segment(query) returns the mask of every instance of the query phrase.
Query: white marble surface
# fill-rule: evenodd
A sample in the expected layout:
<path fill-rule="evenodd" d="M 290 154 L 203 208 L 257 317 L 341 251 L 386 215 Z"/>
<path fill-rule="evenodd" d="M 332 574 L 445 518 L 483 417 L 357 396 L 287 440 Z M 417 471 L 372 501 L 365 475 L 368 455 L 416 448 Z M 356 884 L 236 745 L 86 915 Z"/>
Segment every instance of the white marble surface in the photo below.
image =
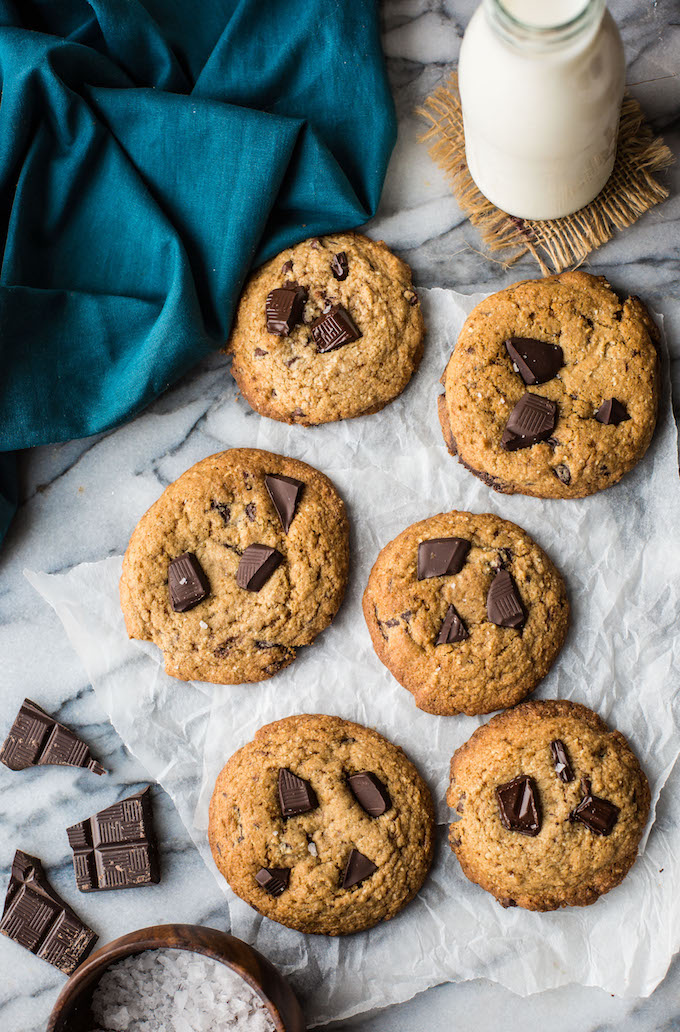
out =
<path fill-rule="evenodd" d="M 214 356 L 130 425 L 103 437 L 35 450 L 23 461 L 23 504 L 0 557 L 0 730 L 7 728 L 24 696 L 30 696 L 83 733 L 111 774 L 105 779 L 68 770 L 12 773 L 0 768 L 0 884 L 5 885 L 10 859 L 17 845 L 42 857 L 55 885 L 95 927 L 102 942 L 144 924 L 173 920 L 225 926 L 223 898 L 165 795 L 156 789 L 155 800 L 164 863 L 162 884 L 144 891 L 83 896 L 74 892 L 65 827 L 145 783 L 145 773 L 127 753 L 102 714 L 57 619 L 21 576 L 24 566 L 55 572 L 123 551 L 133 524 L 169 481 L 193 461 L 192 452 L 207 454 L 230 443 L 210 435 L 210 408 L 233 387 L 224 377 L 224 359 Z M 528 262 L 507 270 L 483 257 L 475 232 L 462 218 L 442 177 L 416 139 L 420 127 L 412 110 L 454 67 L 461 34 L 476 0 L 388 0 L 384 5 L 384 40 L 400 116 L 400 132 L 381 206 L 369 232 L 385 239 L 411 262 L 420 284 L 451 286 L 465 292 L 495 289 L 535 271 Z M 574 986 L 523 999 L 483 981 L 437 987 L 407 1003 L 341 1026 L 375 1032 L 456 1027 L 459 1032 L 497 1028 L 500 1021 L 508 1032 L 550 1028 L 552 1032 L 592 1032 L 603 1029 L 640 1032 L 680 1029 L 680 960 L 677 956 L 664 982 L 648 1000 L 618 1000 L 596 990 Z M 680 22 L 677 0 L 610 0 L 610 6 L 621 27 L 629 62 L 628 80 L 653 122 L 677 154 L 680 149 L 680 80 L 671 74 L 680 68 Z M 677 296 L 680 207 L 680 165 L 670 171 L 671 200 L 591 257 L 587 269 L 607 275 L 615 286 L 636 292 L 663 310 L 665 297 Z M 40 1032 L 63 980 L 61 975 L 3 938 L 0 942 L 0 1030 L 4 1032 Z M 669 326 L 669 340 L 680 340 L 680 326 Z"/>

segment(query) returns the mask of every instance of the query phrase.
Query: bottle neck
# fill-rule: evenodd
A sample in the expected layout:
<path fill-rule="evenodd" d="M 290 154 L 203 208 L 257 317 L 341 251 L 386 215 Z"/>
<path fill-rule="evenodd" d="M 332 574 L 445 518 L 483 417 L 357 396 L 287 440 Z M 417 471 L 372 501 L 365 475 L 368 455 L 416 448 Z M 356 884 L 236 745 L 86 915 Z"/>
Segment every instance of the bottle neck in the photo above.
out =
<path fill-rule="evenodd" d="M 584 0 L 582 6 L 571 5 L 572 16 L 560 20 L 560 12 L 556 12 L 556 22 L 552 25 L 550 17 L 546 15 L 546 8 L 550 9 L 553 5 L 535 5 L 539 12 L 540 25 L 533 23 L 530 18 L 532 4 L 515 0 L 483 0 L 486 16 L 493 30 L 507 44 L 516 49 L 554 53 L 581 44 L 594 34 L 601 21 L 605 8 L 605 0 Z"/>

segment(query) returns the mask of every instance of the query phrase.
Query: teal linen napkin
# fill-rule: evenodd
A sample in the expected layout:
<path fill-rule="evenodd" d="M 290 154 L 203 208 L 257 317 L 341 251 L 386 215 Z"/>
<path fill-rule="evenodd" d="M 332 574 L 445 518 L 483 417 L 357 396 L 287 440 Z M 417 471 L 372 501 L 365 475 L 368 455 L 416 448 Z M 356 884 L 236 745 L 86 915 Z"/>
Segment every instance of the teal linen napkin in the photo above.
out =
<path fill-rule="evenodd" d="M 0 284 L 0 452 L 94 434 L 130 418 L 211 350 L 223 345 L 247 270 L 299 239 L 358 226 L 375 212 L 395 134 L 395 117 L 382 57 L 375 0 L 90 0 L 0 0 L 0 216 L 4 244 Z M 0 455 L 0 537 L 17 501 L 13 458 Z"/>

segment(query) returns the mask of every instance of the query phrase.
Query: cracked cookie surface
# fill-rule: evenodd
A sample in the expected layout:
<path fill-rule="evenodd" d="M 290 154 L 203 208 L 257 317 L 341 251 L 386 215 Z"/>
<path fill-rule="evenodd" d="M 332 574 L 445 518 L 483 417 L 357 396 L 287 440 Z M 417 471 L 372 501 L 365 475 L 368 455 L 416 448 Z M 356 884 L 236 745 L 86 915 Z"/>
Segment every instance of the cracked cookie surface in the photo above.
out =
<path fill-rule="evenodd" d="M 356 233 L 341 233 L 305 241 L 284 251 L 257 270 L 246 283 L 226 350 L 233 353 L 232 373 L 244 397 L 258 413 L 284 422 L 313 425 L 377 412 L 405 389 L 423 354 L 424 323 L 408 265 L 389 251 L 385 244 Z M 319 353 L 312 335 L 312 323 L 322 315 L 326 304 L 342 305 L 356 325 L 362 337 L 343 346 Z M 307 292 L 301 320 L 284 336 L 267 331 L 266 300 L 271 291 L 293 283 Z M 332 270 L 335 255 L 346 255 L 347 275 L 339 280 Z"/>
<path fill-rule="evenodd" d="M 214 861 L 235 892 L 267 917 L 300 931 L 333 935 L 353 933 L 394 917 L 419 891 L 432 861 L 435 825 L 433 805 L 429 789 L 403 751 L 375 731 L 338 717 L 307 714 L 292 716 L 261 728 L 253 740 L 232 756 L 217 779 L 210 807 L 209 834 Z M 300 815 L 283 818 L 277 784 L 281 768 L 311 785 L 315 807 Z M 386 811 L 375 817 L 366 812 L 351 790 L 348 778 L 364 771 L 377 777 L 389 795 Z M 342 887 L 351 851 L 358 850 L 375 869 L 355 885 Z M 285 890 L 273 895 L 255 881 L 257 873 L 262 869 L 285 871 Z"/>
<path fill-rule="evenodd" d="M 479 729 L 453 756 L 447 802 L 460 818 L 450 825 L 450 843 L 467 877 L 495 896 L 501 904 L 546 912 L 567 905 L 586 906 L 620 883 L 636 859 L 639 843 L 648 818 L 650 799 L 648 782 L 633 752 L 621 733 L 611 729 L 591 710 L 574 702 L 545 700 L 525 703 L 496 717 Z M 523 775 L 532 779 L 538 803 L 540 829 L 536 835 L 507 829 L 501 819 L 496 789 Z M 588 782 L 593 795 L 619 812 L 603 835 L 572 815 L 584 798 L 584 781 Z M 557 740 L 566 752 L 571 778 L 567 780 L 550 747 Z"/>
<path fill-rule="evenodd" d="M 364 614 L 376 653 L 399 682 L 412 693 L 419 709 L 442 715 L 486 713 L 515 704 L 532 691 L 549 670 L 565 639 L 569 621 L 569 606 L 563 579 L 546 553 L 521 528 L 494 515 L 452 511 L 413 524 L 382 549 L 372 569 L 363 599 Z M 458 574 L 417 579 L 418 546 L 420 542 L 453 536 L 470 542 L 471 547 Z M 526 618 L 521 628 L 496 626 L 487 615 L 487 595 L 497 573 L 504 568 L 512 575 Z M 453 605 L 469 636 L 449 644 L 436 644 L 450 605 Z"/>
<path fill-rule="evenodd" d="M 522 281 L 481 301 L 466 320 L 444 374 L 445 395 L 439 398 L 439 414 L 445 441 L 464 466 L 498 491 L 550 498 L 580 498 L 614 484 L 642 458 L 650 443 L 656 422 L 659 388 L 657 349 L 658 330 L 640 300 L 632 296 L 622 303 L 603 278 L 573 271 L 541 280 Z M 527 391 L 557 404 L 557 418 L 551 438 L 518 450 L 505 450 L 500 443 L 512 409 Z M 506 351 L 505 341 L 511 337 L 527 338 L 562 347 L 564 363 L 555 376 L 543 383 L 525 385 Z M 617 425 L 600 423 L 595 416 L 602 403 L 614 398 L 624 405 L 629 418 Z"/>
<path fill-rule="evenodd" d="M 294 661 L 296 648 L 309 644 L 333 620 L 343 598 L 348 572 L 348 522 L 342 500 L 328 477 L 305 463 L 258 449 L 233 449 L 203 459 L 171 484 L 136 526 L 125 555 L 120 586 L 121 603 L 129 637 L 155 642 L 164 653 L 166 672 L 178 678 L 232 684 L 264 680 Z M 186 612 L 174 612 L 168 586 L 168 571 L 171 561 L 187 552 L 195 555 L 209 583 L 208 595 Z M 276 549 L 284 558 L 258 591 L 239 588 L 236 575 L 244 550 L 255 543 Z M 287 534 L 264 481 L 267 475 L 287 476 L 304 484 Z"/>

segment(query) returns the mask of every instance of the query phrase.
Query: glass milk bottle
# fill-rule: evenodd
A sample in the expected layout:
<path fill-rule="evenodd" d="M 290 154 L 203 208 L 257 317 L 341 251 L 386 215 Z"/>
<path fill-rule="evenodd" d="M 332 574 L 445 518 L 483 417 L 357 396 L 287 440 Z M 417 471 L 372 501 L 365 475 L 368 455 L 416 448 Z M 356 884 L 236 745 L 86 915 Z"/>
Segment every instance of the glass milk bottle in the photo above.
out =
<path fill-rule="evenodd" d="M 625 68 L 623 50 L 618 30 L 602 0 L 484 0 L 469 22 L 460 50 L 459 83 L 465 133 L 466 158 L 471 176 L 484 195 L 503 211 L 520 218 L 547 219 L 570 215 L 594 199 L 608 180 L 614 164 Z"/>

